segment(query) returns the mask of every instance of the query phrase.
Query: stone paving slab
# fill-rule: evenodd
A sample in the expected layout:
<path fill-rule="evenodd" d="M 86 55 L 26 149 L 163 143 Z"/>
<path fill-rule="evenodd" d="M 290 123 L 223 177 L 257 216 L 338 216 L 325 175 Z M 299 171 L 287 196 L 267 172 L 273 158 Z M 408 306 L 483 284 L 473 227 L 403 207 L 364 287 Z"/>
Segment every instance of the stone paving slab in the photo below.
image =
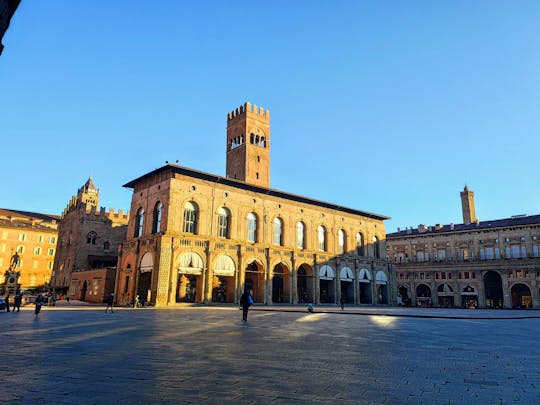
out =
<path fill-rule="evenodd" d="M 64 404 L 170 404 L 186 403 L 225 404 L 531 404 L 540 404 L 540 349 L 537 344 L 540 328 L 539 319 L 456 319 L 389 316 L 385 311 L 349 316 L 352 309 L 311 313 L 303 311 L 268 310 L 263 307 L 250 311 L 248 323 L 241 322 L 241 313 L 236 307 L 181 307 L 168 310 L 119 308 L 112 314 L 104 314 L 104 307 L 71 306 L 45 307 L 37 319 L 29 306 L 17 314 L 0 313 L 0 333 L 10 355 L 3 355 L 4 373 L 0 390 L 0 403 L 19 404 L 53 403 Z"/>

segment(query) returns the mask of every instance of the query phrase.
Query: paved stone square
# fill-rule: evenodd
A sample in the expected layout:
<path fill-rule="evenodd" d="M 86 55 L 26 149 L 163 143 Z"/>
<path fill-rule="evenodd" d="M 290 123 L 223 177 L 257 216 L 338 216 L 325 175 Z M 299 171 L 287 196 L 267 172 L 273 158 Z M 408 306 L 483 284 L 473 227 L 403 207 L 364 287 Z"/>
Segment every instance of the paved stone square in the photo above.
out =
<path fill-rule="evenodd" d="M 323 404 L 540 404 L 540 319 L 433 319 L 387 316 L 377 314 L 321 313 L 251 310 L 248 323 L 241 322 L 241 310 L 231 308 L 118 309 L 112 314 L 104 314 L 104 307 L 45 308 L 36 320 L 31 308 L 27 307 L 19 313 L 0 313 L 0 328 L 3 346 L 3 367 L 0 402 L 14 404 L 147 404 L 152 403 Z"/>

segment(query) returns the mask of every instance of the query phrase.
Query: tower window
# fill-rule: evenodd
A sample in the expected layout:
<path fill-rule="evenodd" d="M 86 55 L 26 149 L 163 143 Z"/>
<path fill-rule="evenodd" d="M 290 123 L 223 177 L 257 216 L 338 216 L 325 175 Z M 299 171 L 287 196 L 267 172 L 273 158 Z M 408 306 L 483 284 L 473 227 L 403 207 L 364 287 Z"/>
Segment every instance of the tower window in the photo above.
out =
<path fill-rule="evenodd" d="M 96 245 L 97 233 L 93 231 L 87 234 L 87 242 L 85 243 L 89 244 Z"/>
<path fill-rule="evenodd" d="M 259 174 L 257 171 L 256 176 L 256 178 L 259 179 Z"/>

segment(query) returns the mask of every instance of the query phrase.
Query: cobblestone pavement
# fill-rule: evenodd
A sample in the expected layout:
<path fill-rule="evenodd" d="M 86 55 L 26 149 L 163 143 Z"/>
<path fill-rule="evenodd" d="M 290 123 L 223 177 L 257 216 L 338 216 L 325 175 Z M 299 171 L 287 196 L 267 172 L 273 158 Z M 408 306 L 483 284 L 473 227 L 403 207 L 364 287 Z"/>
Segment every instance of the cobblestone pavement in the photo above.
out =
<path fill-rule="evenodd" d="M 265 311 L 260 308 L 250 311 L 248 323 L 241 322 L 241 313 L 237 308 L 181 307 L 170 309 L 118 309 L 112 314 L 104 314 L 104 307 L 65 307 L 45 308 L 36 320 L 29 306 L 19 313 L 0 313 L 0 330 L 3 345 L 0 402 L 14 404 L 146 404 L 154 403 L 267 404 L 540 404 L 540 319 L 430 319 L 410 317 L 383 316 L 373 309 L 372 314 L 351 316 L 354 310 L 309 313 L 280 310 Z"/>

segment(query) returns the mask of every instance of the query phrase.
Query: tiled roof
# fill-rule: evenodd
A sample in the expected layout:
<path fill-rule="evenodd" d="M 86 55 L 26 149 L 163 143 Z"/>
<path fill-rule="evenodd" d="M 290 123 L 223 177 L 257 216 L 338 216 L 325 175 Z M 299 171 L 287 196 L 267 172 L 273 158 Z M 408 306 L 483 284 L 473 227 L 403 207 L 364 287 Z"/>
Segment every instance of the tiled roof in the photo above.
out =
<path fill-rule="evenodd" d="M 540 225 L 540 215 L 529 215 L 495 220 L 481 221 L 465 224 L 453 224 L 443 225 L 442 227 L 428 226 L 426 231 L 419 231 L 419 228 L 401 230 L 397 232 L 387 234 L 387 238 L 393 238 L 420 235 L 429 235 L 453 232 L 463 232 L 496 228 L 514 227 L 532 225 Z"/>
<path fill-rule="evenodd" d="M 45 214 L 25 211 L 15 210 L 0 208 L 0 216 L 7 216 L 15 217 L 13 216 L 24 217 L 29 220 L 33 219 L 37 219 L 50 222 L 55 221 L 60 221 L 61 217 L 57 215 Z"/>

